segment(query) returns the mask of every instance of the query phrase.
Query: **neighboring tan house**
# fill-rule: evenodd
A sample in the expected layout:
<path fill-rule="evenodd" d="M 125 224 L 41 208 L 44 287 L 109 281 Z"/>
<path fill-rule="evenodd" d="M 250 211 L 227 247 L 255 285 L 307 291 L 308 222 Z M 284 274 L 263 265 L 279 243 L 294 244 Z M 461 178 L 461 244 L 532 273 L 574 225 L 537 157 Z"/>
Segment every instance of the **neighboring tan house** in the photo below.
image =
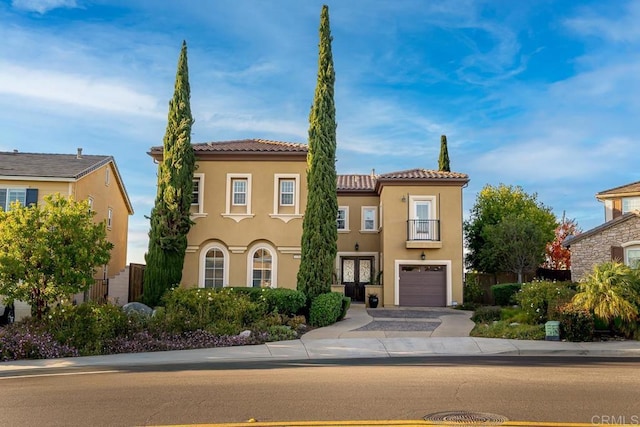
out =
<path fill-rule="evenodd" d="M 106 222 L 107 238 L 114 245 L 109 263 L 100 267 L 96 273 L 96 279 L 111 279 L 125 268 L 127 255 L 128 223 L 129 215 L 133 215 L 133 209 L 113 156 L 82 154 L 82 149 L 78 149 L 77 154 L 54 154 L 11 152 L 0 152 L 0 208 L 7 210 L 13 201 L 19 201 L 24 205 L 43 203 L 45 196 L 58 193 L 64 196 L 71 196 L 76 200 L 88 200 L 92 210 L 96 212 L 95 222 Z M 84 295 L 78 295 L 75 299 L 82 299 Z"/>
<path fill-rule="evenodd" d="M 192 216 L 195 223 L 189 233 L 182 282 L 183 286 L 213 287 L 234 286 L 269 286 L 295 289 L 300 262 L 302 226 L 307 196 L 306 174 L 308 145 L 254 139 L 248 140 L 192 144 L 196 155 Z M 339 175 L 337 183 L 339 211 L 336 223 L 339 232 L 334 290 L 341 291 L 357 301 L 364 301 L 367 292 L 381 293 L 380 300 L 386 306 L 444 306 L 462 302 L 463 265 L 462 190 L 469 180 L 465 174 L 416 169 L 379 175 Z M 149 154 L 157 161 L 161 161 L 163 148 L 153 146 Z"/>
<path fill-rule="evenodd" d="M 605 223 L 599 226 L 567 239 L 563 244 L 571 249 L 572 277 L 576 280 L 584 279 L 592 270 L 595 265 L 613 260 L 634 266 L 640 261 L 640 181 L 603 191 L 596 194 L 596 198 L 605 204 Z"/>

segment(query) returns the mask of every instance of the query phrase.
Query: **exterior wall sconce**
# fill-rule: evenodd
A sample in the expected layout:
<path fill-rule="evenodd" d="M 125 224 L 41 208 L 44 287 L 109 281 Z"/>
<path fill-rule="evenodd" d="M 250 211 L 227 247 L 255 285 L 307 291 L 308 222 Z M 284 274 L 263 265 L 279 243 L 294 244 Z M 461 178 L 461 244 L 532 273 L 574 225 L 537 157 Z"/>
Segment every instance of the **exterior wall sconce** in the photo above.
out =
<path fill-rule="evenodd" d="M 420 256 L 421 260 L 425 260 L 426 258 L 425 252 L 423 250 Z"/>
<path fill-rule="evenodd" d="M 403 193 L 401 200 L 403 203 L 406 203 L 407 199 L 405 195 Z"/>
<path fill-rule="evenodd" d="M 359 251 L 359 244 L 356 242 L 354 247 L 355 251 Z"/>

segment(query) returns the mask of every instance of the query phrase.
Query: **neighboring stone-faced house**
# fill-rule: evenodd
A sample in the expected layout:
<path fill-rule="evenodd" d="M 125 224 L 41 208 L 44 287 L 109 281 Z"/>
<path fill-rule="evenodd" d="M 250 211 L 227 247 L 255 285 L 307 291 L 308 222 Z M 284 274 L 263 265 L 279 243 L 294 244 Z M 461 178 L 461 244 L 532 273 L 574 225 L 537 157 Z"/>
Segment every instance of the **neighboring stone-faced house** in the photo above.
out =
<path fill-rule="evenodd" d="M 88 200 L 92 210 L 96 212 L 95 222 L 106 222 L 107 238 L 114 245 L 109 263 L 99 268 L 96 274 L 96 279 L 112 278 L 125 268 L 127 255 L 128 223 L 129 215 L 133 215 L 133 209 L 113 156 L 97 155 L 84 155 L 79 148 L 76 154 L 56 154 L 9 152 L 0 152 L 0 207 L 7 210 L 11 202 L 18 200 L 23 204 L 42 203 L 45 196 L 58 193 L 64 196 L 71 196 L 76 200 Z"/>
<path fill-rule="evenodd" d="M 610 261 L 619 261 L 629 265 L 637 265 L 640 259 L 640 181 L 604 191 L 596 194 L 596 198 L 605 204 L 605 223 L 599 226 L 567 239 L 563 244 L 571 249 L 572 271 L 572 279 L 577 280 L 585 278 L 593 269 L 595 265 Z"/>
<path fill-rule="evenodd" d="M 192 210 L 193 226 L 188 235 L 188 246 L 183 269 L 182 286 L 216 287 L 231 286 L 263 286 L 296 288 L 297 273 L 300 263 L 302 221 L 307 199 L 306 169 L 307 145 L 253 139 L 249 140 L 192 144 L 197 157 Z M 462 300 L 463 264 L 462 211 L 462 189 L 468 181 L 467 175 L 453 172 L 442 172 L 416 169 L 379 175 L 339 175 L 337 184 L 339 211 L 336 224 L 339 233 L 334 290 L 340 290 L 357 301 L 363 301 L 372 284 L 382 284 L 376 291 L 384 305 L 446 306 Z M 157 162 L 162 159 L 162 147 L 153 147 L 149 153 Z"/>

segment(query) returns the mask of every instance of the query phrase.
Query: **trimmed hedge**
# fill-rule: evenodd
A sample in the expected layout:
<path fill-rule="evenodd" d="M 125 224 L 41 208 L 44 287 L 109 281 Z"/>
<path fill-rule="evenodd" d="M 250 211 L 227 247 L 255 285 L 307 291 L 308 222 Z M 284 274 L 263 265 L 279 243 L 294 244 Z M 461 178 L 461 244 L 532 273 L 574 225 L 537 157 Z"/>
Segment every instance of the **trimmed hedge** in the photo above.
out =
<path fill-rule="evenodd" d="M 593 315 L 588 310 L 579 308 L 570 303 L 560 306 L 559 310 L 561 332 L 561 336 L 567 340 L 575 342 L 592 341 L 595 329 L 595 324 Z"/>
<path fill-rule="evenodd" d="M 475 323 L 486 323 L 501 320 L 501 308 L 494 306 L 484 306 L 478 308 L 474 313 L 470 319 Z"/>
<path fill-rule="evenodd" d="M 521 290 L 521 284 L 515 283 L 509 284 L 503 284 L 495 285 L 491 286 L 491 292 L 494 298 L 495 305 L 504 306 L 512 305 L 516 304 L 515 298 L 515 294 Z"/>
<path fill-rule="evenodd" d="M 333 292 L 320 294 L 312 301 L 310 310 L 309 319 L 311 325 L 315 327 L 321 327 L 330 325 L 336 322 L 341 315 L 343 304 L 343 296 L 341 293 Z"/>
<path fill-rule="evenodd" d="M 238 294 L 247 295 L 252 302 L 261 303 L 266 303 L 268 313 L 277 313 L 289 316 L 293 316 L 300 313 L 301 309 L 305 307 L 306 303 L 306 296 L 298 290 L 285 288 L 270 288 L 248 287 L 230 287 L 217 290 L 229 289 L 233 292 Z"/>
<path fill-rule="evenodd" d="M 337 321 L 343 320 L 345 317 L 350 306 L 351 302 L 351 298 L 346 296 L 343 296 L 342 301 L 342 309 Z"/>

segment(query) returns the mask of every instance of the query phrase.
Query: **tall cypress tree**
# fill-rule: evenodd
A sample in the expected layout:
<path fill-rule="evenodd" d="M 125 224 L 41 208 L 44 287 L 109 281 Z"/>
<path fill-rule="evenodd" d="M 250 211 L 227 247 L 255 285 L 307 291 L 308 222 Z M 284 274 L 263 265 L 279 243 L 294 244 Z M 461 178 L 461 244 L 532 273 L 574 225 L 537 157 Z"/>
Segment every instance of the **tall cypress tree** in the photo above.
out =
<path fill-rule="evenodd" d="M 191 145 L 191 129 L 193 122 L 190 107 L 190 89 L 188 76 L 187 53 L 187 43 L 183 41 L 177 69 L 174 94 L 169 104 L 168 122 L 163 142 L 163 159 L 158 167 L 158 180 L 156 201 L 150 217 L 151 224 L 149 246 L 146 256 L 146 267 L 144 277 L 143 299 L 147 305 L 154 306 L 158 304 L 164 292 L 171 287 L 180 283 L 187 244 L 187 234 L 192 224 L 189 214 L 193 188 L 193 176 L 195 168 L 195 154 Z"/>
<path fill-rule="evenodd" d="M 450 165 L 448 152 L 447 145 L 447 139 L 446 135 L 441 135 L 441 143 L 439 159 L 439 171 L 443 171 L 450 172 Z"/>
<path fill-rule="evenodd" d="M 332 56 L 328 6 L 324 5 L 321 12 L 319 33 L 320 37 L 319 48 L 318 74 L 313 105 L 310 114 L 307 166 L 308 193 L 306 210 L 303 222 L 303 231 L 301 245 L 301 262 L 297 280 L 298 289 L 306 294 L 310 301 L 320 294 L 330 292 L 337 250 L 337 230 L 336 221 L 338 208 L 337 199 L 337 179 L 335 166 L 336 158 L 336 124 L 334 98 L 335 73 Z"/>

